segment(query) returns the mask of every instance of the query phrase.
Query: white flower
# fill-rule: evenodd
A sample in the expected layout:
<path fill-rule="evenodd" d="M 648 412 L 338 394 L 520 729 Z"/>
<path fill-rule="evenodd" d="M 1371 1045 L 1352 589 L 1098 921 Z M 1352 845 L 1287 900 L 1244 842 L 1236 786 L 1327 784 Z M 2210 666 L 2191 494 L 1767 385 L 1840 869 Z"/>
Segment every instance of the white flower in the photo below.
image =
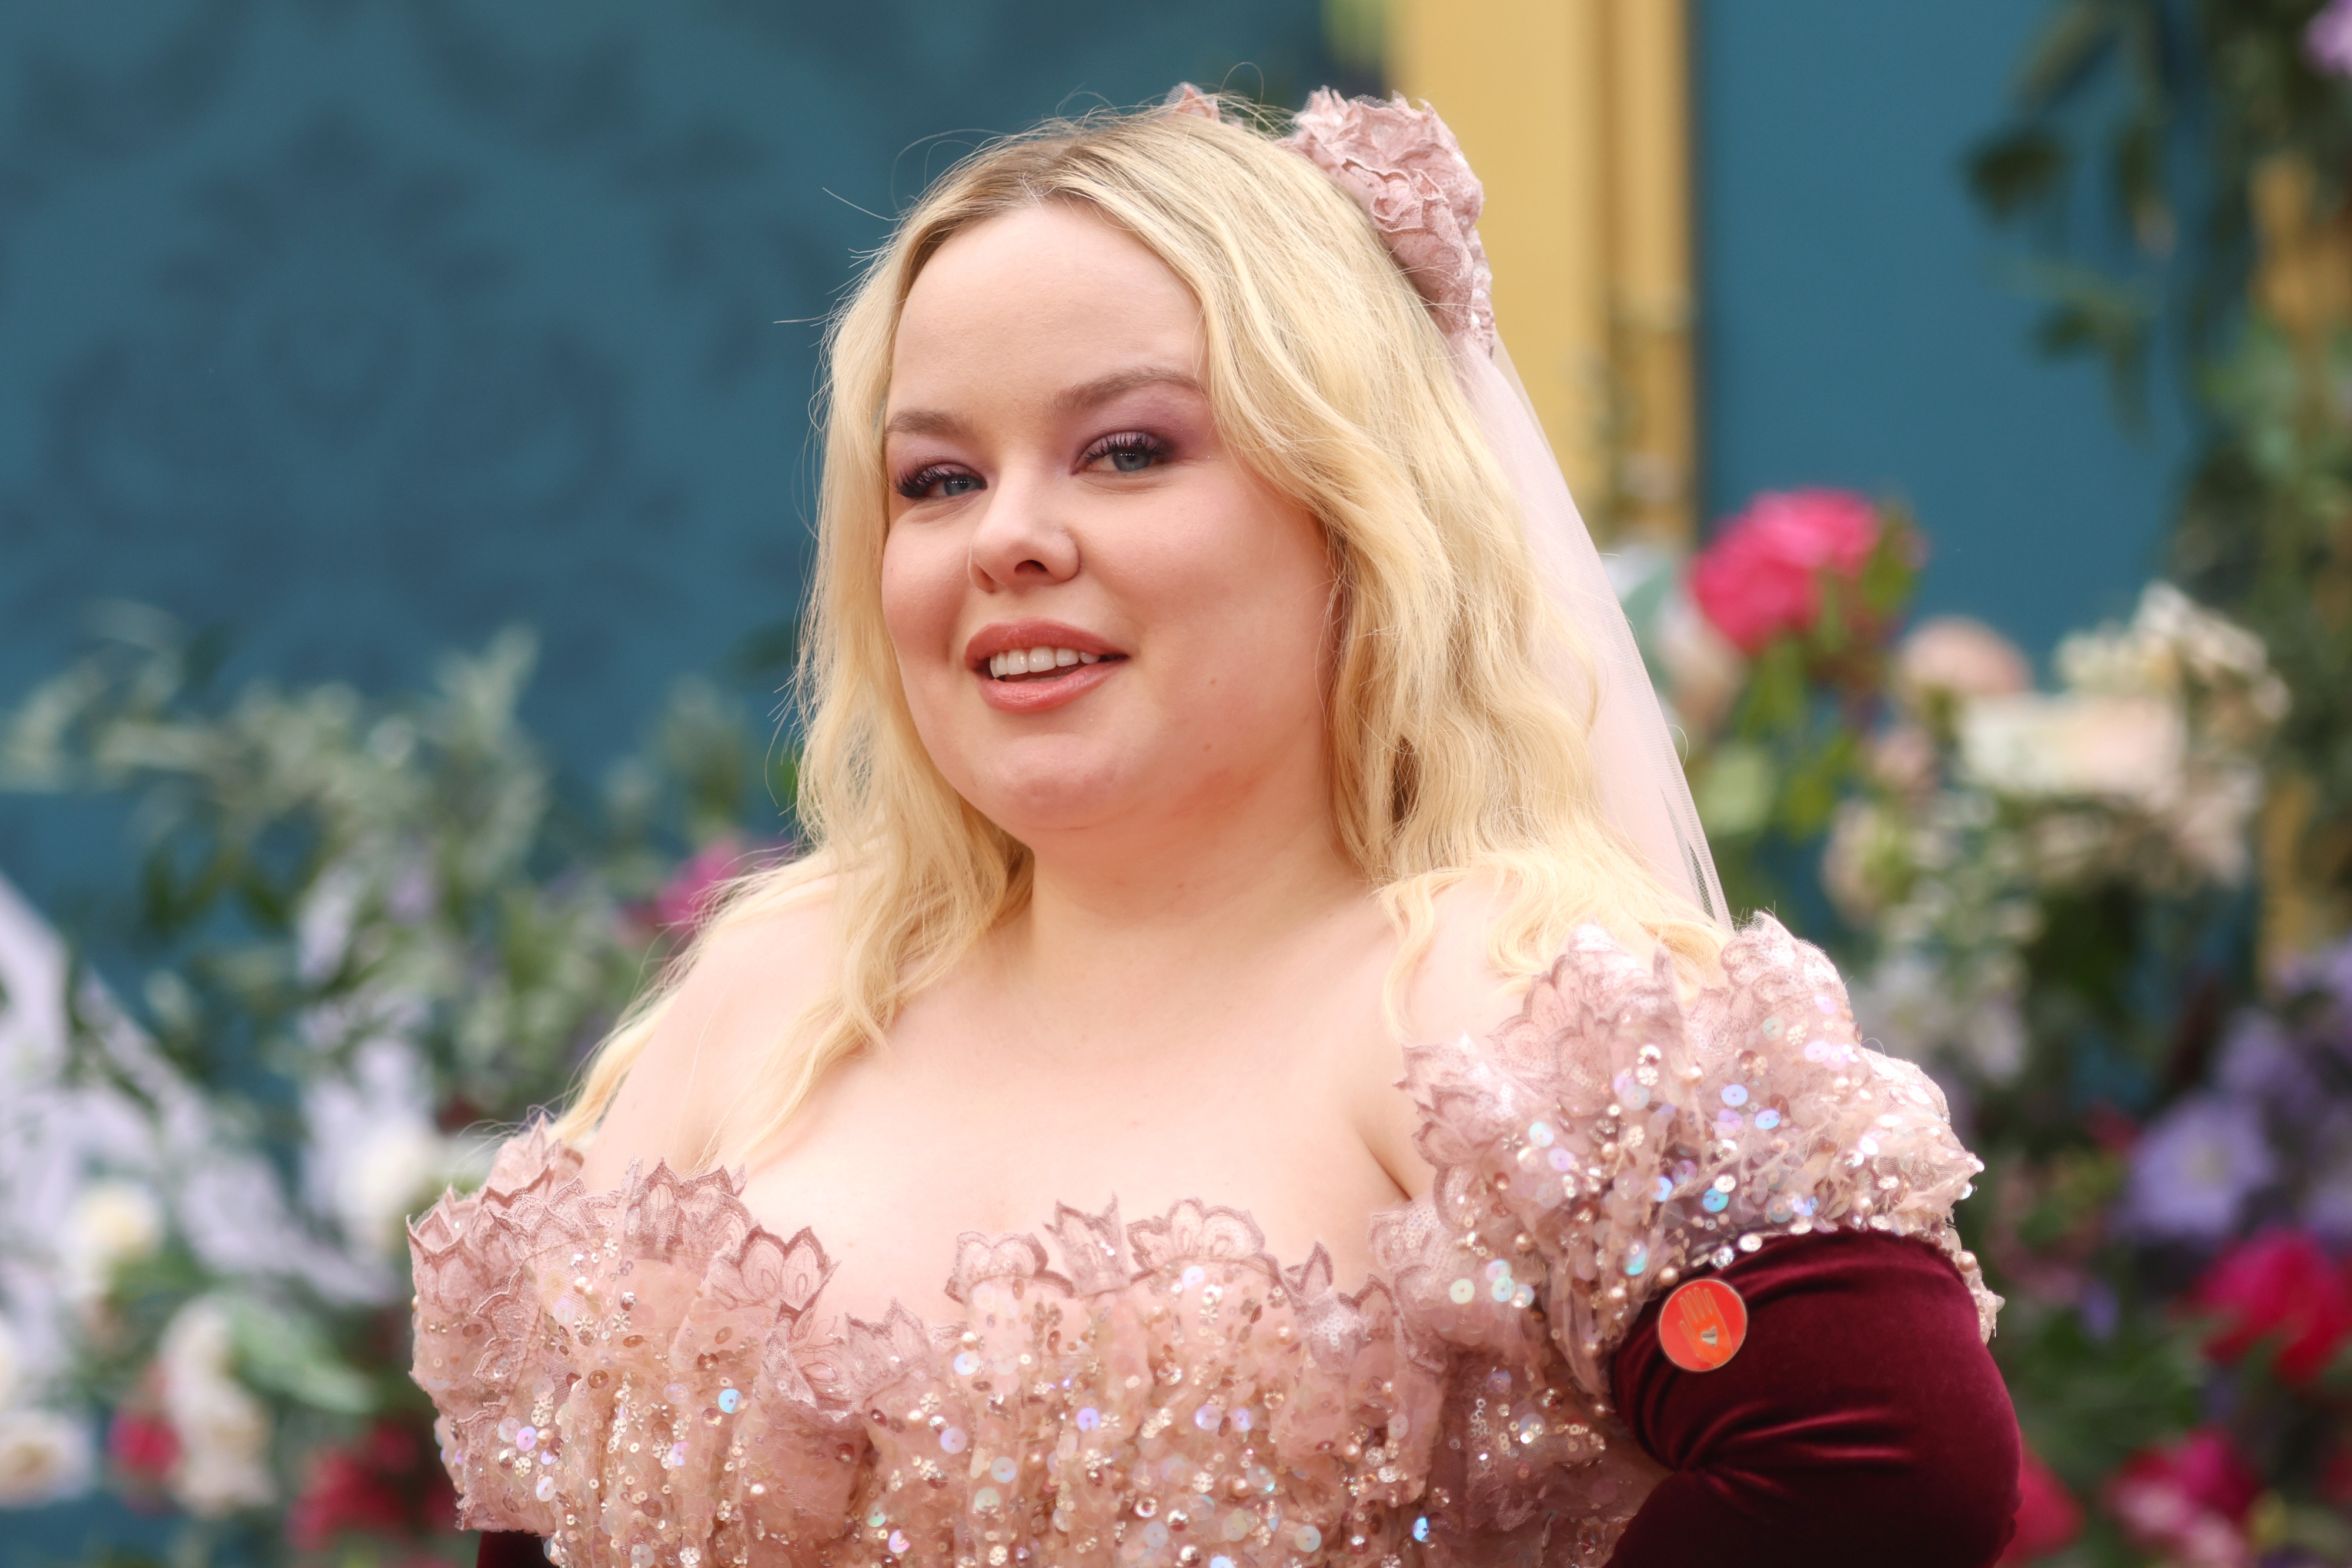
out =
<path fill-rule="evenodd" d="M 384 1263 L 405 1254 L 404 1219 L 449 1182 L 488 1174 L 479 1141 L 445 1136 L 432 1124 L 427 1072 L 415 1047 L 394 1035 L 369 1040 L 354 1052 L 347 1073 L 315 1077 L 303 1090 L 309 1134 L 305 1175 L 310 1206 L 336 1218 L 352 1257 L 393 1283 Z"/>
<path fill-rule="evenodd" d="M 1835 813 L 1822 855 L 1821 877 L 1825 890 L 1844 917 L 1858 927 L 1867 925 L 1885 906 L 1895 887 L 1908 871 L 1912 851 L 1906 825 L 1898 817 L 1868 800 L 1857 798 L 1842 802 Z"/>
<path fill-rule="evenodd" d="M 233 1375 L 233 1333 L 226 1308 L 215 1299 L 205 1296 L 184 1304 L 165 1329 L 157 1355 L 164 1412 L 180 1443 L 181 1456 L 166 1483 L 174 1500 L 199 1517 L 215 1518 L 240 1508 L 263 1506 L 273 1500 L 276 1488 L 266 1459 L 270 1434 L 268 1410 Z"/>
<path fill-rule="evenodd" d="M 79 1301 L 88 1302 L 105 1293 L 121 1266 L 152 1257 L 163 1241 L 164 1220 L 161 1205 L 149 1187 L 131 1181 L 106 1178 L 85 1186 L 66 1212 L 60 1252 L 69 1289 Z"/>
<path fill-rule="evenodd" d="M 1747 659 L 1698 610 L 1679 582 L 1672 585 L 1658 606 L 1652 631 L 1655 648 L 1678 712 L 1701 734 L 1713 734 L 1729 712 L 1747 679 Z"/>
<path fill-rule="evenodd" d="M 2257 726 L 2274 725 L 2286 712 L 2286 690 L 2269 666 L 2266 648 L 2258 635 L 2200 606 L 2168 582 L 2148 584 L 2130 624 L 2073 634 L 2061 643 L 2053 662 L 2065 684 L 2079 691 L 2110 695 L 2178 696 L 2189 685 L 2241 695 Z"/>
<path fill-rule="evenodd" d="M 2186 728 L 2178 704 L 2157 697 L 2076 693 L 2059 695 L 2024 693 L 1969 700 L 1960 709 L 1958 726 L 1962 768 L 1972 780 L 1998 793 L 2017 798 L 2090 798 L 2159 810 L 2179 797 L 2187 746 Z"/>
<path fill-rule="evenodd" d="M 2014 998 L 1998 989 L 1980 996 L 1962 1034 L 1962 1046 L 1974 1067 L 1989 1082 L 1998 1084 L 2011 1082 L 2024 1068 L 2028 1041 L 2023 1018 Z"/>
<path fill-rule="evenodd" d="M 341 864 L 330 867 L 316 877 L 303 897 L 295 917 L 297 970 L 304 981 L 316 985 L 331 976 L 344 959 L 355 931 L 366 890 L 366 881 L 353 866 Z"/>
<path fill-rule="evenodd" d="M 404 1117 L 387 1121 L 365 1133 L 336 1169 L 335 1206 L 344 1234 L 360 1251 L 372 1255 L 394 1253 L 406 1246 L 405 1221 L 430 1194 L 448 1182 L 457 1163 L 450 1144 L 427 1123 Z"/>
<path fill-rule="evenodd" d="M 16 1333 L 5 1317 L 0 1317 L 0 1408 L 5 1408 L 16 1399 L 22 1373 L 22 1357 Z"/>
<path fill-rule="evenodd" d="M 2250 681 L 2268 673 L 2266 648 L 2257 634 L 2200 607 L 2172 584 L 2158 581 L 2147 586 L 2130 630 L 2139 637 L 2167 643 L 2176 649 L 2183 670 L 2209 682 L 2230 677 Z"/>
<path fill-rule="evenodd" d="M 1916 953 L 1897 952 L 1851 980 L 1848 991 L 1854 1016 L 1864 1035 L 1888 1053 L 1914 1061 L 1927 1061 L 1944 1041 L 1949 1023 L 1948 1007 L 1936 966 Z"/>
<path fill-rule="evenodd" d="M 88 1425 L 56 1412 L 36 1408 L 0 1409 L 0 1508 L 33 1507 L 66 1499 L 89 1490 L 96 1469 L 94 1447 Z"/>
<path fill-rule="evenodd" d="M 2261 770 L 2248 764 L 2192 776 L 2189 787 L 2164 823 L 2180 854 L 2189 867 L 2215 883 L 2230 886 L 2242 883 L 2252 865 L 2247 827 L 2262 803 L 2263 789 Z"/>

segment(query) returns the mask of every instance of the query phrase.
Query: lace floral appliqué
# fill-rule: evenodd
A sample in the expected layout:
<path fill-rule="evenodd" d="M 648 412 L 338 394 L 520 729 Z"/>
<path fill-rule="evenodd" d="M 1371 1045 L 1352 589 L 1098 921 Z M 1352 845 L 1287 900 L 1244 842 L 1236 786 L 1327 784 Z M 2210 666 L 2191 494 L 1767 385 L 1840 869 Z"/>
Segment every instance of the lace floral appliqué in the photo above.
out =
<path fill-rule="evenodd" d="M 1601 1562 L 1659 1474 L 1607 1407 L 1607 1359 L 1652 1294 L 1780 1236 L 1853 1227 L 1919 1236 L 1945 1249 L 1977 1295 L 1987 1332 L 1998 1304 L 1950 1231 L 1949 1209 L 1979 1166 L 1951 1137 L 1938 1092 L 1915 1069 L 1860 1047 L 1835 974 L 1822 956 L 1763 918 L 1728 944 L 1719 981 L 1688 1000 L 1596 929 L 1580 934 L 1513 1021 L 1487 1040 L 1411 1051 L 1405 1086 L 1423 1110 L 1421 1146 L 1440 1173 L 1432 1196 L 1374 1218 L 1378 1278 L 1355 1295 L 1338 1291 L 1325 1253 L 1281 1266 L 1246 1214 L 1192 1201 L 1138 1223 L 1062 1207 L 1042 1236 L 964 1237 L 948 1282 L 965 1320 L 935 1327 L 896 1307 L 872 1323 L 821 1310 L 830 1260 L 813 1232 L 780 1239 L 749 1215 L 736 1176 L 634 1171 L 618 1192 L 586 1191 L 577 1154 L 535 1129 L 509 1143 L 481 1192 L 446 1197 L 414 1227 L 417 1379 L 432 1397 L 467 1527 L 533 1531 L 572 1568 L 701 1568 L 751 1563 L 1256 1568 L 1297 1563 Z"/>

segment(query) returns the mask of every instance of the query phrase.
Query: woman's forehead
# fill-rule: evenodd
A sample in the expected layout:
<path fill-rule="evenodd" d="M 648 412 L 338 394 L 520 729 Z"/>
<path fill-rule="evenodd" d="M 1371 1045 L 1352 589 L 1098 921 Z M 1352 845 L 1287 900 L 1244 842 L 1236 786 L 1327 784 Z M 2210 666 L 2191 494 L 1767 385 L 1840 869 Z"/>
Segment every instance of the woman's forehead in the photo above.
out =
<path fill-rule="evenodd" d="M 1198 305 L 1171 268 L 1132 235 L 1077 208 L 1057 204 L 1024 209 L 974 225 L 941 246 L 910 289 L 895 335 L 887 412 L 894 423 L 911 404 L 991 395 L 1016 386 L 1067 404 L 1107 379 L 1190 380 L 1197 386 L 1202 338 Z"/>

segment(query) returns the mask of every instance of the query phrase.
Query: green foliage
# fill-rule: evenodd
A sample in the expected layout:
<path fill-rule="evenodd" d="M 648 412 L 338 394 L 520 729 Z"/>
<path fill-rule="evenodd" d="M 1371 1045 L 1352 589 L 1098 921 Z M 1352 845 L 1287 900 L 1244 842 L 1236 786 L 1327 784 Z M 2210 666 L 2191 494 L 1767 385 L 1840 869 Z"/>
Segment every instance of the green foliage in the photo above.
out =
<path fill-rule="evenodd" d="M 2352 156 L 2352 90 L 2313 67 L 2303 37 L 2322 0 L 2058 0 L 2018 74 L 2011 120 L 1980 144 L 1969 163 L 1969 184 L 1990 216 L 2027 235 L 2020 277 L 2046 305 L 2035 336 L 2046 352 L 2103 357 L 2126 421 L 2139 421 L 2153 340 L 2166 331 L 2184 348 L 2204 446 L 2181 499 L 2173 545 L 2182 586 L 2235 615 L 2263 636 L 2294 697 L 2294 712 L 2276 742 L 2283 770 L 2308 783 L 2307 831 L 2293 852 L 2298 875 L 2336 909 L 2314 922 L 2323 930 L 2352 917 L 2352 444 L 2340 392 L 2352 355 L 2347 323 L 2308 299 L 2293 324 L 2273 319 L 2256 283 L 2263 265 L 2337 271 L 2343 253 L 2292 255 L 2309 234 L 2343 225 Z M 2078 209 L 2101 198 L 2132 236 L 2129 259 L 2116 260 Z M 2074 177 L 2095 163 L 2101 179 Z"/>
<path fill-rule="evenodd" d="M 2218 601 L 2233 603 L 2263 633 L 2295 698 L 2282 737 L 2284 751 L 2317 784 L 2331 813 L 2352 813 L 2352 430 L 2337 409 L 2315 418 L 2307 399 L 2311 375 L 2332 388 L 2352 382 L 2352 339 L 2337 333 L 2322 345 L 2316 367 L 2275 327 L 2258 319 L 2248 324 L 2230 356 L 2210 367 L 2203 382 L 2206 398 L 2220 418 L 2221 433 L 2200 462 L 2182 500 L 2176 550 L 2187 580 Z"/>
<path fill-rule="evenodd" d="M 153 612 L 111 606 L 98 650 L 33 693 L 0 729 L 0 789 L 135 794 L 142 842 L 135 933 L 158 963 L 141 997 L 158 1040 L 180 1070 L 200 1082 L 228 1082 L 257 1071 L 295 1082 L 388 1029 L 418 1045 L 451 1119 L 509 1118 L 560 1094 L 573 1066 L 658 959 L 659 937 L 627 912 L 657 886 L 679 851 L 774 814 L 770 790 L 789 791 L 793 766 L 780 747 L 763 763 L 740 711 L 706 681 L 682 682 L 648 751 L 614 768 L 600 820 L 557 800 L 550 768 L 515 716 L 536 653 L 527 632 L 501 632 L 481 653 L 445 658 L 434 691 L 416 701 L 372 702 L 335 684 L 287 693 L 263 681 L 226 700 L 214 695 L 205 651 Z"/>
<path fill-rule="evenodd" d="M 2078 1312 L 2040 1304 L 2029 1298 L 2017 1300 L 2005 1312 L 1994 1348 L 2028 1441 L 2035 1453 L 2076 1491 L 2090 1494 L 2139 1449 L 2188 1431 L 2199 1419 L 2205 1373 L 2194 1340 L 2158 1313 L 2133 1311 L 2103 1337 L 2093 1336 Z"/>
<path fill-rule="evenodd" d="M 331 1549 L 354 1566 L 449 1549 L 431 1528 L 431 1412 L 411 1379 L 399 1220 L 447 1181 L 479 1178 L 482 1121 L 508 1122 L 561 1097 L 581 1057 L 665 958 L 680 934 L 656 927 L 653 902 L 687 851 L 774 837 L 794 783 L 794 758 L 781 741 L 763 747 L 738 702 L 711 680 L 681 681 L 644 751 L 612 768 L 598 801 L 564 789 L 516 716 L 535 654 L 528 632 L 503 632 L 478 653 L 446 657 L 423 696 L 373 700 L 342 685 L 218 691 L 219 648 L 149 609 L 106 606 L 94 651 L 0 717 L 0 789 L 121 794 L 133 800 L 139 854 L 116 932 L 147 971 L 130 999 L 156 1050 L 129 1049 L 79 953 L 68 989 L 71 1080 L 110 1089 L 147 1117 L 197 1113 L 218 1154 L 280 1181 L 288 1240 L 333 1262 L 329 1275 L 303 1275 L 262 1246 L 256 1268 L 212 1263 L 178 1231 L 112 1259 L 79 1312 L 79 1356 L 62 1395 L 158 1425 L 166 1360 L 195 1356 L 223 1399 L 256 1413 L 231 1425 L 239 1464 L 268 1473 L 281 1505 L 335 1463 L 336 1485 L 392 1489 L 408 1524 L 361 1523 Z M 169 1555 L 172 1568 L 286 1561 L 287 1516 L 245 1492 L 207 1502 L 161 1474 L 117 1479 L 135 1495 L 187 1506 Z M 371 1155 L 321 1166 L 320 1086 L 361 1101 Z M 389 1050 L 416 1082 L 414 1103 L 380 1103 L 367 1069 Z M 762 679 L 793 652 L 789 628 L 746 642 L 740 672 Z"/>

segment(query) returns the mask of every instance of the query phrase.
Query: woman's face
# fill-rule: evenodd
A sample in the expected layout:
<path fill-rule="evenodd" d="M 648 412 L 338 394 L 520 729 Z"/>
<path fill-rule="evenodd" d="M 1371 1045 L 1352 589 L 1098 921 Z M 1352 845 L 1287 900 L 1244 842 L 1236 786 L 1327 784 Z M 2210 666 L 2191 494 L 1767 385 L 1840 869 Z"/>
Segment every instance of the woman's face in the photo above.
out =
<path fill-rule="evenodd" d="M 915 722 L 929 754 L 964 799 L 1024 842 L 1103 827 L 1151 832 L 1259 801 L 1325 811 L 1324 703 L 1332 573 L 1323 533 L 1310 514 L 1253 475 L 1222 439 L 1203 389 L 1203 335 L 1199 306 L 1173 273 L 1139 242 L 1080 208 L 1055 204 L 1000 216 L 964 231 L 939 249 L 908 294 L 897 336 L 885 431 L 890 519 L 881 574 L 884 611 Z"/>

